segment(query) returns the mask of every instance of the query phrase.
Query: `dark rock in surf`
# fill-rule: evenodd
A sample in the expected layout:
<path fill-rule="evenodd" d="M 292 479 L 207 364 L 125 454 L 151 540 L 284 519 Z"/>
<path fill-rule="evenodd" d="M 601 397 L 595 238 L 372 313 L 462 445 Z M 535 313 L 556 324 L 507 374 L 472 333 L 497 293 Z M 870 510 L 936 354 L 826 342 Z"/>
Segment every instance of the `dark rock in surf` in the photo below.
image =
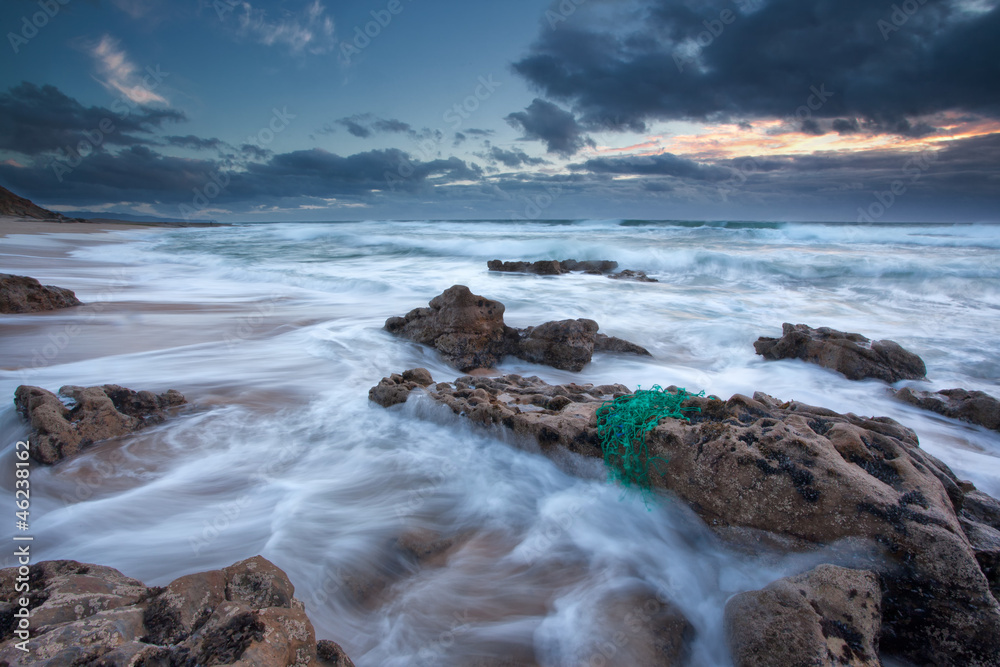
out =
<path fill-rule="evenodd" d="M 96 442 L 128 434 L 150 425 L 163 422 L 169 409 L 186 403 L 185 398 L 174 389 L 158 395 L 148 391 L 137 392 L 115 385 L 88 388 L 67 386 L 61 388 L 58 394 L 73 401 L 73 407 L 67 407 L 57 395 L 42 388 L 22 385 L 15 392 L 15 406 L 18 412 L 30 422 L 31 434 L 29 438 L 31 457 L 42 464 L 53 464 L 77 454 L 84 448 Z"/>
<path fill-rule="evenodd" d="M 924 665 L 1000 665 L 1000 605 L 990 590 L 996 586 L 994 533 L 1000 523 L 1000 503 L 955 477 L 950 468 L 921 449 L 913 431 L 888 418 L 866 418 L 757 394 L 752 398 L 736 395 L 726 401 L 694 397 L 685 404 L 698 409 L 688 421 L 667 418 L 645 437 L 649 456 L 670 461 L 664 470 L 650 469 L 652 483 L 686 501 L 710 526 L 743 528 L 776 533 L 795 542 L 820 546 L 847 539 L 882 552 L 869 566 L 881 579 L 884 610 L 880 642 L 883 651 Z M 546 454 L 561 446 L 585 456 L 602 457 L 594 412 L 604 401 L 629 392 L 624 386 L 550 385 L 538 379 L 511 375 L 497 378 L 467 377 L 425 388 L 429 398 L 474 421 L 505 428 L 536 440 Z"/>
<path fill-rule="evenodd" d="M 850 665 L 854 667 L 881 667 L 878 650 L 881 625 L 881 593 L 878 577 L 872 572 L 827 565 L 821 565 L 805 574 L 779 580 L 760 590 L 741 593 L 727 601 L 725 612 L 726 634 L 735 667 L 798 667 L 802 665 Z"/>
<path fill-rule="evenodd" d="M 384 326 L 387 331 L 433 347 L 438 350 L 447 361 L 463 371 L 494 367 L 507 355 L 568 370 L 578 371 L 591 361 L 594 350 L 650 355 L 645 349 L 623 340 L 598 334 L 597 322 L 585 319 L 556 321 L 520 330 L 507 326 L 503 317 L 505 309 L 503 304 L 472 293 L 466 286 L 455 285 L 430 301 L 429 307 L 414 309 L 404 317 L 390 317 Z M 371 398 L 377 402 L 389 400 L 388 389 L 380 390 Z"/>
<path fill-rule="evenodd" d="M 574 259 L 558 260 L 543 260 L 534 262 L 520 261 L 502 261 L 497 259 L 487 262 L 488 270 L 496 272 L 521 273 L 540 275 L 560 275 L 580 272 L 592 275 L 605 275 L 610 278 L 620 280 L 628 280 L 651 283 L 658 282 L 655 278 L 650 278 L 644 271 L 626 270 L 616 273 L 611 273 L 619 267 L 617 262 L 609 260 L 587 260 L 579 261 Z"/>
<path fill-rule="evenodd" d="M 402 375 L 393 374 L 390 378 L 385 378 L 376 386 L 369 390 L 369 400 L 387 408 L 400 403 L 405 403 L 411 391 L 419 387 L 426 387 L 434 382 L 427 369 L 420 368 L 407 371 Z"/>
<path fill-rule="evenodd" d="M 625 270 L 618 273 L 612 274 L 607 277 L 617 280 L 629 280 L 637 282 L 654 283 L 660 282 L 657 279 L 651 278 L 643 271 Z"/>
<path fill-rule="evenodd" d="M 170 665 L 213 665 L 295 667 L 306 665 L 354 667 L 341 648 L 331 641 L 316 642 L 314 629 L 284 572 L 259 555 L 223 569 L 184 576 L 163 587 L 148 587 L 112 568 L 69 561 L 46 561 L 30 566 L 31 637 L 27 654 L 17 648 L 18 639 L 11 626 L 0 635 L 0 664 L 97 665 L 107 667 Z M 23 593 L 16 592 L 17 568 L 0 569 L 0 599 L 11 602 Z"/>
<path fill-rule="evenodd" d="M 0 313 L 8 314 L 40 312 L 66 308 L 82 305 L 71 290 L 59 287 L 42 285 L 35 278 L 0 273 Z"/>
<path fill-rule="evenodd" d="M 841 332 L 825 327 L 815 329 L 802 324 L 795 325 L 784 323 L 782 338 L 761 337 L 754 344 L 756 353 L 770 360 L 775 360 L 796 358 L 836 370 L 852 380 L 875 378 L 891 383 L 905 379 L 922 379 L 926 374 L 926 366 L 920 357 L 906 350 L 892 340 L 871 341 L 860 334 Z"/>
<path fill-rule="evenodd" d="M 932 411 L 953 419 L 962 420 L 994 430 L 1000 430 L 1000 401 L 982 391 L 969 391 L 962 389 L 949 389 L 933 392 L 916 390 L 906 387 L 893 393 L 896 398 L 926 410 Z"/>

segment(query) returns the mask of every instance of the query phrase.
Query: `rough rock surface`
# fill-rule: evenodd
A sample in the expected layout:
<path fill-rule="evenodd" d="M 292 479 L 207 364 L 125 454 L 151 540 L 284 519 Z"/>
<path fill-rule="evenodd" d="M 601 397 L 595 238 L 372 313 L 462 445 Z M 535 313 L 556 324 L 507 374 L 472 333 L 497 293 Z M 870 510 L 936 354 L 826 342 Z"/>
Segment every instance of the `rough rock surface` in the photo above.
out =
<path fill-rule="evenodd" d="M 924 665 L 1000 665 L 1000 605 L 989 590 L 995 583 L 994 547 L 988 529 L 1000 527 L 1000 503 L 956 478 L 947 466 L 920 449 L 914 432 L 890 419 L 845 415 L 795 402 L 783 403 L 760 392 L 751 398 L 737 394 L 727 401 L 693 397 L 686 405 L 699 408 L 689 421 L 667 419 L 646 436 L 649 455 L 669 460 L 664 471 L 651 470 L 652 483 L 684 499 L 710 526 L 766 530 L 805 544 L 820 545 L 846 539 L 879 547 L 884 555 L 870 566 L 882 577 L 884 614 L 880 642 L 883 650 Z M 602 456 L 594 412 L 601 402 L 630 390 L 620 385 L 549 385 L 537 379 L 512 375 L 498 378 L 466 377 L 426 388 L 429 397 L 478 422 L 500 425 L 538 441 L 544 452 L 557 444 L 587 456 Z"/>
<path fill-rule="evenodd" d="M 880 667 L 878 641 L 881 625 L 881 593 L 878 577 L 872 572 L 821 564 L 810 572 L 776 581 L 762 590 L 745 592 L 730 598 L 725 610 L 727 637 L 735 667 L 796 667 L 802 665 L 849 665 L 853 667 Z"/>
<path fill-rule="evenodd" d="M 17 388 L 14 401 L 17 411 L 30 422 L 31 432 L 29 440 L 31 456 L 40 463 L 53 464 L 77 454 L 84 448 L 96 442 L 128 434 L 145 427 L 165 421 L 167 409 L 186 403 L 184 397 L 174 389 L 158 395 L 148 391 L 137 392 L 115 385 L 88 388 L 69 386 L 61 387 L 59 394 L 71 400 L 74 406 L 66 407 L 57 395 L 42 388 L 23 385 Z"/>
<path fill-rule="evenodd" d="M 235 667 L 354 667 L 340 647 L 330 641 L 316 642 L 314 630 L 301 602 L 293 597 L 294 589 L 284 572 L 259 555 L 223 569 L 180 577 L 165 588 L 149 587 L 110 568 L 71 561 L 47 561 L 30 566 L 31 603 L 31 635 L 28 654 L 15 647 L 19 641 L 13 621 L 17 568 L 0 569 L 0 664 L 120 667 L 152 667 L 190 665 L 231 665 Z"/>
<path fill-rule="evenodd" d="M 597 333 L 598 323 L 584 319 L 556 321 L 520 330 L 506 325 L 503 318 L 504 304 L 473 294 L 467 286 L 455 285 L 430 301 L 429 307 L 413 309 L 404 317 L 391 317 L 384 323 L 387 331 L 433 347 L 461 371 L 495 367 L 505 355 L 513 355 L 535 363 L 547 364 L 562 369 L 578 371 L 590 362 L 594 350 L 650 355 L 648 351 L 627 341 Z"/>
<path fill-rule="evenodd" d="M 826 327 L 814 329 L 805 325 L 784 323 L 782 338 L 761 337 L 754 344 L 756 353 L 770 360 L 797 358 L 835 370 L 853 380 L 872 378 L 883 380 L 890 383 L 905 379 L 922 379 L 926 374 L 926 366 L 919 356 L 909 352 L 893 341 L 888 340 L 872 341 L 860 334 L 840 332 Z"/>
<path fill-rule="evenodd" d="M 894 393 L 896 398 L 926 410 L 934 411 L 947 417 L 966 421 L 995 430 L 1000 430 L 1000 401 L 982 391 L 969 391 L 962 389 L 947 389 L 936 392 L 920 391 L 906 387 Z"/>
<path fill-rule="evenodd" d="M 433 383 L 432 375 L 425 369 L 419 368 L 406 371 L 402 375 L 394 374 L 388 378 L 384 378 L 380 383 L 369 391 L 369 400 L 387 408 L 400 403 L 405 403 L 411 391 L 419 387 L 425 387 Z"/>
<path fill-rule="evenodd" d="M 82 305 L 71 290 L 59 287 L 42 285 L 34 278 L 9 274 L 0 273 L 0 313 L 10 314 L 17 313 L 27 313 L 53 310 Z"/>
<path fill-rule="evenodd" d="M 489 271 L 524 273 L 540 275 L 559 275 L 575 272 L 581 272 L 594 275 L 605 275 L 609 278 L 623 280 L 633 280 L 639 282 L 658 282 L 658 280 L 651 278 L 643 271 L 625 270 L 615 273 L 611 273 L 619 267 L 617 262 L 609 260 L 589 260 L 579 261 L 574 259 L 558 260 L 542 260 L 533 262 L 521 261 L 503 261 L 496 259 L 488 262 Z"/>

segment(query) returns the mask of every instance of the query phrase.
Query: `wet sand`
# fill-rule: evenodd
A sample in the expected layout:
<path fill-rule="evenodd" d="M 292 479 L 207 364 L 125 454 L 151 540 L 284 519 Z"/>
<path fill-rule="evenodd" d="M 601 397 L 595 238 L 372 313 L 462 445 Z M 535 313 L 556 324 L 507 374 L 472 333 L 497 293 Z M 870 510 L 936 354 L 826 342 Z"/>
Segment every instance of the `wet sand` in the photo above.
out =
<path fill-rule="evenodd" d="M 131 230 L 148 228 L 153 226 L 123 222 L 119 223 L 105 220 L 97 222 L 70 222 L 64 223 L 9 216 L 0 216 L 0 237 L 21 234 L 46 234 L 59 233 L 90 234 L 121 230 Z"/>

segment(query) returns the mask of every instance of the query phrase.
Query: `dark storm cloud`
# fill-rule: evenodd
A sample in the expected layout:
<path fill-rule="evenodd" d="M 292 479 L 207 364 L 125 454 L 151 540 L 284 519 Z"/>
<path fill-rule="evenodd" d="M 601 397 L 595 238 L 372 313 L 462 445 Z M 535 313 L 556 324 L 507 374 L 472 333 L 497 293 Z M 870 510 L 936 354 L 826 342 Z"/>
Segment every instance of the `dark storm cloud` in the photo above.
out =
<path fill-rule="evenodd" d="M 704 164 L 668 153 L 658 155 L 614 158 L 598 158 L 589 160 L 582 164 L 571 165 L 571 169 L 578 171 L 588 171 L 595 174 L 638 175 L 652 176 L 650 175 L 670 176 L 701 181 L 719 181 L 730 177 L 730 170 L 712 165 Z"/>
<path fill-rule="evenodd" d="M 370 114 L 355 114 L 355 115 L 336 120 L 335 123 L 342 125 L 352 135 L 361 138 L 368 138 L 377 133 L 414 133 L 410 124 L 396 119 L 383 119 Z"/>
<path fill-rule="evenodd" d="M 525 139 L 542 141 L 546 143 L 548 152 L 556 153 L 567 156 L 576 153 L 586 145 L 594 145 L 591 140 L 583 134 L 583 129 L 578 123 L 574 115 L 550 102 L 536 98 L 524 111 L 509 114 L 506 119 L 510 125 L 523 131 Z"/>
<path fill-rule="evenodd" d="M 168 136 L 163 138 L 166 144 L 171 146 L 183 148 L 188 148 L 196 150 L 220 150 L 230 147 L 223 141 L 216 138 L 203 139 L 194 135 L 188 135 L 184 136 Z"/>
<path fill-rule="evenodd" d="M 178 111 L 135 106 L 123 100 L 116 101 L 110 109 L 96 106 L 86 107 L 53 86 L 46 85 L 40 87 L 27 81 L 0 94 L 0 148 L 30 155 L 76 146 L 86 134 L 92 137 L 100 136 L 99 145 L 130 146 L 151 143 L 149 138 L 134 136 L 134 132 L 148 134 L 161 128 L 164 123 L 187 120 L 185 115 Z"/>
<path fill-rule="evenodd" d="M 526 165 L 531 166 L 549 163 L 541 158 L 532 158 L 523 151 L 518 149 L 506 150 L 493 146 L 483 157 L 497 161 L 510 168 L 515 168 Z"/>
<path fill-rule="evenodd" d="M 708 0 L 696 3 L 677 0 L 634 0 L 616 5 L 590 3 L 553 29 L 546 25 L 528 55 L 514 64 L 514 69 L 548 98 L 571 105 L 585 129 L 643 130 L 647 121 L 677 119 L 721 120 L 770 117 L 808 119 L 863 119 L 870 131 L 910 134 L 903 121 L 942 111 L 959 109 L 992 117 L 1000 117 L 1000 11 L 995 6 L 985 12 L 962 8 L 964 3 L 936 0 L 875 3 L 868 0 Z M 612 21 L 603 15 L 610 11 L 621 11 L 621 21 Z M 806 130 L 843 129 L 820 123 Z"/>
<path fill-rule="evenodd" d="M 190 203 L 197 192 L 203 192 L 210 183 L 224 183 L 225 187 L 211 199 L 215 202 L 253 203 L 260 200 L 302 197 L 333 197 L 347 195 L 369 195 L 376 191 L 420 192 L 436 184 L 480 178 L 480 172 L 457 158 L 441 159 L 422 162 L 397 149 L 378 150 L 347 156 L 340 156 L 320 149 L 306 150 L 274 155 L 265 162 L 250 163 L 236 169 L 222 160 L 198 160 L 164 156 L 144 146 L 134 146 L 115 154 L 95 153 L 85 158 L 60 182 L 54 170 L 47 166 L 21 167 L 0 162 L 0 182 L 31 198 L 46 202 L 85 205 L 124 201 L 176 204 Z"/>

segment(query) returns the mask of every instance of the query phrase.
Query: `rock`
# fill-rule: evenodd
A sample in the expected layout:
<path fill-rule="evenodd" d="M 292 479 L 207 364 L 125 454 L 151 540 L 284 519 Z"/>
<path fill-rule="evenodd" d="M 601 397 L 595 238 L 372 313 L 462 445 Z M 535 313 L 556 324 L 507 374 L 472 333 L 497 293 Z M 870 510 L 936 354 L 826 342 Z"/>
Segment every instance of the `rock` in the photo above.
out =
<path fill-rule="evenodd" d="M 184 397 L 174 389 L 159 395 L 147 391 L 137 392 L 115 385 L 87 388 L 67 386 L 60 389 L 58 393 L 74 402 L 73 408 L 66 407 L 57 395 L 41 388 L 23 385 L 15 391 L 15 405 L 18 412 L 29 421 L 31 426 L 30 445 L 31 456 L 40 463 L 53 464 L 77 454 L 84 448 L 96 442 L 128 434 L 150 425 L 164 421 L 168 409 L 186 403 Z"/>
<path fill-rule="evenodd" d="M 950 418 L 962 420 L 994 430 L 1000 430 L 1000 401 L 981 391 L 969 391 L 962 389 L 949 389 L 933 392 L 915 390 L 905 387 L 894 393 L 896 398 L 926 410 L 933 411 Z"/>
<path fill-rule="evenodd" d="M 754 345 L 757 354 L 771 360 L 797 358 L 835 370 L 853 380 L 872 378 L 880 379 L 890 383 L 905 379 L 922 379 L 926 374 L 925 364 L 919 357 L 890 340 L 872 341 L 858 333 L 845 333 L 825 327 L 814 329 L 802 324 L 794 325 L 786 323 L 782 325 L 783 334 L 780 339 L 761 337 Z"/>
<path fill-rule="evenodd" d="M 429 308 L 414 309 L 404 317 L 388 318 L 384 328 L 393 333 L 433 347 L 460 370 L 464 371 L 476 368 L 491 368 L 496 366 L 502 358 L 517 342 L 517 331 L 506 326 L 503 319 L 504 304 L 475 295 L 466 286 L 455 285 L 430 301 Z"/>
<path fill-rule="evenodd" d="M 82 305 L 71 290 L 53 286 L 43 286 L 36 279 L 29 277 L 0 273 L 0 313 L 8 314 L 19 313 L 28 313 L 60 309 Z"/>
<path fill-rule="evenodd" d="M 657 279 L 651 278 L 643 271 L 623 270 L 623 271 L 608 276 L 609 278 L 617 280 L 629 280 L 638 282 L 655 283 L 659 282 Z"/>
<path fill-rule="evenodd" d="M 583 272 L 593 274 L 606 274 L 618 268 L 618 262 L 610 260 L 590 260 L 578 261 L 574 259 L 560 260 L 561 268 L 569 272 Z"/>
<path fill-rule="evenodd" d="M 850 665 L 854 667 L 881 667 L 878 655 L 878 640 L 881 623 L 881 593 L 877 576 L 873 572 L 821 565 L 808 573 L 776 581 L 762 590 L 742 593 L 731 598 L 725 607 L 725 622 L 728 640 L 735 667 L 797 667 L 801 665 Z"/>
<path fill-rule="evenodd" d="M 620 353 L 633 354 L 641 356 L 652 356 L 650 352 L 644 348 L 640 346 L 619 338 L 608 336 L 599 333 L 594 336 L 594 351 L 598 351 Z"/>
<path fill-rule="evenodd" d="M 599 327 L 595 321 L 587 319 L 578 319 L 548 322 L 536 327 L 530 327 L 522 331 L 519 346 L 516 353 L 518 357 L 531 362 L 549 365 L 563 370 L 580 371 L 590 362 L 594 349 L 594 339 Z"/>
<path fill-rule="evenodd" d="M 488 270 L 496 272 L 505 272 L 526 273 L 540 275 L 560 275 L 573 272 L 580 272 L 596 275 L 605 275 L 613 279 L 653 283 L 659 281 L 649 277 L 644 271 L 626 270 L 616 273 L 611 273 L 619 267 L 617 262 L 609 260 L 589 260 L 579 261 L 574 259 L 558 260 L 545 260 L 533 262 L 519 261 L 502 261 L 498 259 L 487 262 Z"/>
<path fill-rule="evenodd" d="M 590 361 L 595 348 L 608 351 L 650 355 L 645 349 L 623 340 L 598 334 L 598 323 L 585 319 L 555 321 L 519 330 L 506 325 L 503 318 L 505 307 L 501 303 L 475 295 L 465 286 L 455 285 L 430 301 L 429 308 L 417 308 L 403 317 L 392 317 L 386 321 L 385 330 L 437 348 L 444 358 L 464 372 L 494 368 L 505 355 L 514 355 L 531 362 L 547 364 L 561 369 L 579 371 Z M 369 395 L 370 399 L 386 407 L 404 401 L 410 389 L 400 390 L 400 382 L 393 385 L 373 388 Z M 389 395 L 389 391 L 404 391 L 398 395 Z"/>
<path fill-rule="evenodd" d="M 804 544 L 825 545 L 844 540 L 879 546 L 885 555 L 869 566 L 882 577 L 884 613 L 880 640 L 883 650 L 923 665 L 1000 665 L 1000 606 L 989 590 L 991 581 L 976 556 L 981 552 L 989 565 L 989 543 L 976 552 L 956 514 L 994 528 L 1000 520 L 1000 503 L 960 481 L 945 465 L 920 449 L 914 432 L 890 419 L 846 415 L 792 401 L 784 403 L 759 392 L 752 398 L 736 395 L 726 401 L 693 397 L 685 405 L 701 410 L 690 414 L 690 422 L 668 418 L 647 435 L 648 455 L 670 461 L 664 469 L 651 468 L 651 483 L 685 500 L 710 526 L 747 528 L 771 532 Z M 595 411 L 603 401 L 629 392 L 624 386 L 549 385 L 538 379 L 513 375 L 496 378 L 465 377 L 428 388 L 428 397 L 477 422 L 501 425 L 516 433 L 534 438 L 546 453 L 558 444 L 586 456 L 601 457 L 603 453 L 596 429 Z"/>
<path fill-rule="evenodd" d="M 34 219 L 57 222 L 72 222 L 73 220 L 61 214 L 43 208 L 26 199 L 15 194 L 6 188 L 0 187 L 0 215 Z"/>
<path fill-rule="evenodd" d="M 963 530 L 969 541 L 980 567 L 987 579 L 994 596 L 1000 601 L 1000 530 L 988 525 L 970 520 L 964 516 L 960 519 Z"/>
<path fill-rule="evenodd" d="M 404 403 L 408 398 L 411 391 L 419 387 L 426 387 L 434 382 L 430 374 L 426 369 L 420 368 L 407 371 L 402 376 L 394 374 L 389 378 L 384 378 L 381 383 L 369 391 L 369 400 L 387 408 L 397 404 Z"/>
<path fill-rule="evenodd" d="M 27 654 L 15 647 L 19 639 L 10 627 L 0 638 L 0 663 L 15 666 L 34 664 L 156 667 L 163 665 L 232 665 L 236 667 L 303 667 L 307 665 L 354 667 L 341 648 L 331 641 L 316 642 L 314 630 L 285 573 L 259 555 L 224 569 L 181 577 L 164 588 L 149 588 L 111 568 L 68 561 L 47 561 L 29 567 L 32 596 L 32 636 Z M 15 600 L 16 568 L 0 570 L 0 598 Z"/>

